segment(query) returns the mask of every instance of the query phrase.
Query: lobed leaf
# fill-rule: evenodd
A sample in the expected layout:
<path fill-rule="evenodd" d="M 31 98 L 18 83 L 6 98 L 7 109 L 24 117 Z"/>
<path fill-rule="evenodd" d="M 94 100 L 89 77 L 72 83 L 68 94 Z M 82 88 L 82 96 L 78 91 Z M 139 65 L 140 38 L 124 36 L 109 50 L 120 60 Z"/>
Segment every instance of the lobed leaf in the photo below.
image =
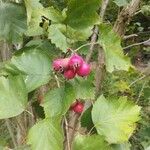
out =
<path fill-rule="evenodd" d="M 99 134 L 105 136 L 105 139 L 110 143 L 119 143 L 126 142 L 132 134 L 135 129 L 136 125 L 134 124 L 141 118 L 139 117 L 140 107 L 128 101 L 126 97 L 121 97 L 118 99 L 108 99 L 107 101 L 103 95 L 98 98 L 98 99 L 95 103 L 92 110 L 92 119 L 95 126 Z"/>
<path fill-rule="evenodd" d="M 48 119 L 43 119 L 45 120 L 40 121 L 31 128 L 28 135 L 28 141 L 27 139 L 28 144 L 32 144 L 31 145 L 32 150 L 62 150 L 63 146 L 63 135 L 62 131 L 60 127 L 60 122 Z"/>

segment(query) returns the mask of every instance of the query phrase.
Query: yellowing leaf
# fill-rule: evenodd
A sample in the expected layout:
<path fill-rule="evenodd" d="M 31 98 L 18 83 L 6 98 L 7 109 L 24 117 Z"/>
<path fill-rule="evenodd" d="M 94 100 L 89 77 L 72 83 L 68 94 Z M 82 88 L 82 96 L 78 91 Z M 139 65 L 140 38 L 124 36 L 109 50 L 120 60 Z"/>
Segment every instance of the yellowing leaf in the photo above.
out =
<path fill-rule="evenodd" d="M 106 141 L 104 141 L 103 137 L 102 137 L 99 135 L 92 135 L 90 136 L 77 134 L 74 140 L 73 145 L 73 150 L 111 150 L 111 149 Z"/>
<path fill-rule="evenodd" d="M 140 119 L 139 115 L 140 109 L 140 107 L 134 104 L 129 101 L 127 101 L 126 97 L 121 97 L 118 99 L 110 99 L 106 100 L 104 96 L 100 96 L 93 106 L 92 115 L 92 119 L 95 126 L 99 134 L 105 136 L 105 139 L 110 143 L 124 143 L 122 142 L 128 141 L 129 138 L 132 134 L 135 129 L 136 125 L 135 123 Z"/>

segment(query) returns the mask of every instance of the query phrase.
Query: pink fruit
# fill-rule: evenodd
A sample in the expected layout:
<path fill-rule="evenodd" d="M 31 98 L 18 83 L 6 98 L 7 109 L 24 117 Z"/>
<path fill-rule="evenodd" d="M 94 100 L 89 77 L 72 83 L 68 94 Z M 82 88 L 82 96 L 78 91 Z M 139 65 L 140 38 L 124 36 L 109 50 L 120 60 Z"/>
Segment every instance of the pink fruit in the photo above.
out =
<path fill-rule="evenodd" d="M 72 110 L 77 113 L 82 113 L 82 112 L 84 108 L 84 104 L 80 102 L 77 102 L 76 105 L 75 104 L 72 108 Z"/>
<path fill-rule="evenodd" d="M 69 79 L 73 79 L 75 77 L 76 73 L 75 74 L 74 70 L 70 69 L 68 71 L 67 69 L 64 73 L 64 77 L 69 80 Z"/>
<path fill-rule="evenodd" d="M 69 58 L 66 58 L 62 59 L 58 59 L 54 60 L 52 65 L 54 70 L 57 71 L 62 71 L 68 68 L 68 66 Z"/>
<path fill-rule="evenodd" d="M 76 106 L 79 101 L 77 100 L 73 102 L 70 107 L 71 110 Z"/>
<path fill-rule="evenodd" d="M 75 68 L 80 68 L 82 66 L 83 62 L 83 58 L 80 56 L 76 54 L 75 54 L 72 56 L 71 57 L 69 61 L 69 64 L 70 68 L 77 69 Z"/>
<path fill-rule="evenodd" d="M 88 76 L 90 74 L 91 68 L 90 70 L 90 65 L 86 63 L 83 63 L 81 67 L 77 70 L 77 73 L 78 75 L 83 77 L 84 76 Z"/>

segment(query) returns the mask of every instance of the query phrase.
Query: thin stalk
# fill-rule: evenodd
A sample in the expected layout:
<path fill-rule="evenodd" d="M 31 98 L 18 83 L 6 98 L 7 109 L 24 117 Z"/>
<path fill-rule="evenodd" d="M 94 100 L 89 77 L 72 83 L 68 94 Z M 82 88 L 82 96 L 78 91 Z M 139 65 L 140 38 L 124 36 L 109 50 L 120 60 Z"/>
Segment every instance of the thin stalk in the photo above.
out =
<path fill-rule="evenodd" d="M 5 122 L 10 135 L 10 137 L 11 137 L 14 148 L 18 147 L 17 146 L 17 143 L 15 137 L 12 127 L 11 127 L 9 119 L 5 119 Z"/>

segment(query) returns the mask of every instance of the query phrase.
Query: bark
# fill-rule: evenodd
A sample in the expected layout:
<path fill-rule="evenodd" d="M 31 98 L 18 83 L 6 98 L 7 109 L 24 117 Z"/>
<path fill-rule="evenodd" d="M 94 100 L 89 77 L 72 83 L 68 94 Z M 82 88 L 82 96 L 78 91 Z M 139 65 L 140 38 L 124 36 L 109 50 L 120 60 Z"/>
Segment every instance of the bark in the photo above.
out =
<path fill-rule="evenodd" d="M 124 36 L 126 27 L 130 22 L 132 18 L 135 14 L 135 13 L 138 9 L 140 4 L 140 0 L 133 0 L 125 7 L 124 7 L 118 15 L 117 19 L 114 25 L 113 30 L 121 37 L 123 37 Z"/>
<path fill-rule="evenodd" d="M 6 61 L 10 59 L 12 55 L 12 46 L 13 48 L 12 44 L 8 44 L 8 43 L 4 41 L 0 41 L 0 57 L 1 61 Z"/>
<path fill-rule="evenodd" d="M 105 61 L 105 57 L 103 48 L 100 46 L 99 45 L 98 52 L 98 58 L 96 70 L 95 79 L 96 90 L 95 93 L 95 98 L 97 98 L 99 96 L 101 92 L 102 84 L 104 77 L 105 69 L 104 71 Z"/>

